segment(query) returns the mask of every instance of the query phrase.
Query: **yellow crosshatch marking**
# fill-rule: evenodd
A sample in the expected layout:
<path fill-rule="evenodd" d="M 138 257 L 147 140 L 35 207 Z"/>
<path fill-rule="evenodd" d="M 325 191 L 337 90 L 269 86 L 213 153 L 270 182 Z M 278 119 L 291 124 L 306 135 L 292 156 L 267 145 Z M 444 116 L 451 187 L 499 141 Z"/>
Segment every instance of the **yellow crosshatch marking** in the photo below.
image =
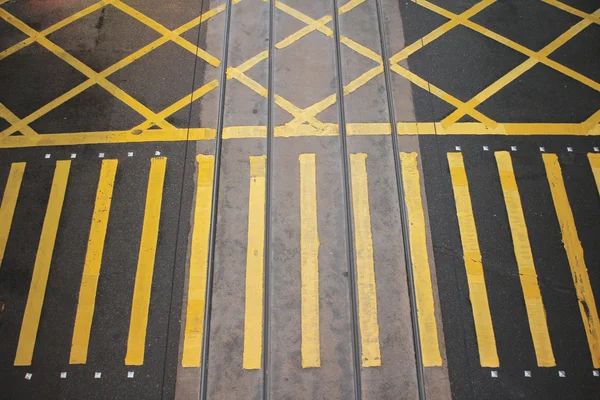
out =
<path fill-rule="evenodd" d="M 180 36 L 184 33 L 224 11 L 225 5 L 220 5 L 174 30 L 170 30 L 132 7 L 119 0 L 102 0 L 40 32 L 34 30 L 0 6 L 0 17 L 30 37 L 0 53 L 0 60 L 36 42 L 49 50 L 89 78 L 85 81 L 32 113 L 20 119 L 0 103 L 0 116 L 12 125 L 0 133 L 0 148 L 95 143 L 209 139 L 211 135 L 186 135 L 166 122 L 166 118 L 218 87 L 220 82 L 213 80 L 158 113 L 154 112 L 106 79 L 110 75 L 170 41 L 193 53 L 213 67 L 220 67 L 220 60 Z M 464 129 L 476 134 L 536 134 L 599 135 L 600 110 L 581 123 L 567 124 L 502 124 L 487 117 L 475 108 L 538 63 L 542 63 L 600 92 L 599 83 L 547 57 L 591 24 L 600 24 L 600 9 L 590 15 L 555 0 L 543 0 L 548 4 L 583 19 L 539 52 L 533 51 L 468 19 L 496 2 L 493 0 L 484 0 L 458 15 L 426 0 L 413 0 L 416 4 L 450 19 L 445 23 L 389 58 L 392 71 L 457 108 L 441 122 L 417 123 L 415 129 L 403 129 L 403 134 L 438 134 L 459 133 Z M 398 64 L 460 24 L 525 55 L 528 59 L 465 103 Z M 94 71 L 48 39 L 48 35 L 109 4 L 154 30 L 162 36 L 99 73 Z M 30 128 L 29 124 L 94 85 L 99 84 L 148 120 L 126 132 L 83 132 L 76 134 L 64 134 L 38 135 Z M 337 125 L 320 122 L 315 116 L 338 102 L 333 93 L 303 110 L 276 93 L 274 97 L 275 103 L 293 116 L 293 120 L 275 129 L 283 137 L 337 135 Z M 277 0 L 276 8 L 306 25 L 274 45 L 278 49 L 286 48 L 315 30 L 331 38 L 334 33 L 327 25 L 332 19 L 331 14 L 314 19 Z M 378 64 L 344 86 L 344 94 L 348 95 L 383 73 L 382 60 L 378 53 L 342 35 L 340 39 L 343 45 Z M 227 79 L 235 79 L 263 97 L 267 97 L 267 89 L 244 73 L 268 57 L 267 51 L 262 51 L 236 67 L 228 68 Z M 352 0 L 339 8 L 340 15 L 349 12 L 367 0 Z M 266 132 L 266 127 L 239 127 L 238 132 Z M 465 114 L 472 116 L 479 124 L 456 122 Z M 19 131 L 25 136 L 10 136 Z M 234 6 L 243 0 L 233 0 Z M 149 129 L 156 125 L 162 129 Z M 242 134 L 233 137 L 247 137 Z M 400 122 L 406 126 L 413 124 Z M 426 132 L 419 131 L 422 126 Z"/>

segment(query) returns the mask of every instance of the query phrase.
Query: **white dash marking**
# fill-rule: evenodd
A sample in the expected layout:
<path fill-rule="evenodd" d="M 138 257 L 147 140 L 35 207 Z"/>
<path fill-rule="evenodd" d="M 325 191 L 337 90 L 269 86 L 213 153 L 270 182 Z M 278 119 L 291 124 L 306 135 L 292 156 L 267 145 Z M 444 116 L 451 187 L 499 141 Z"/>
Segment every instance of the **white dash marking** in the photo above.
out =
<path fill-rule="evenodd" d="M 128 152 L 128 157 L 133 157 L 134 153 L 135 152 Z"/>
<path fill-rule="evenodd" d="M 596 377 L 600 377 L 600 371 L 596 370 L 593 371 L 593 376 Z"/>
<path fill-rule="evenodd" d="M 160 156 L 161 154 L 161 152 L 159 151 L 155 151 L 155 156 Z"/>
<path fill-rule="evenodd" d="M 67 372 L 61 372 L 60 374 L 60 378 L 62 379 L 66 379 L 67 377 Z"/>
<path fill-rule="evenodd" d="M 511 146 L 511 151 L 517 151 L 517 146 Z"/>
<path fill-rule="evenodd" d="M 134 371 L 128 371 L 127 376 L 127 378 L 134 378 Z"/>
<path fill-rule="evenodd" d="M 71 159 L 75 159 L 77 155 L 76 153 L 72 153 L 70 157 Z"/>
<path fill-rule="evenodd" d="M 531 371 L 526 370 L 525 372 L 524 370 L 524 376 L 528 378 L 532 377 L 531 376 Z"/>
<path fill-rule="evenodd" d="M 560 371 L 558 372 L 559 376 L 559 377 L 563 378 L 567 376 L 566 375 L 565 371 Z"/>
<path fill-rule="evenodd" d="M 545 152 L 545 147 L 539 147 L 540 152 Z"/>
<path fill-rule="evenodd" d="M 25 375 L 25 379 L 27 380 L 31 380 L 32 376 L 32 374 L 30 373 L 26 373 Z"/>
<path fill-rule="evenodd" d="M 50 159 L 51 155 L 52 154 L 45 154 L 45 159 Z"/>
<path fill-rule="evenodd" d="M 100 158 L 104 158 L 105 154 L 106 153 L 99 153 L 98 157 Z"/>
<path fill-rule="evenodd" d="M 461 151 L 461 146 L 455 146 L 455 150 L 457 151 Z"/>
<path fill-rule="evenodd" d="M 600 148 L 599 147 L 595 147 L 593 148 L 594 152 L 599 152 L 600 150 Z"/>
<path fill-rule="evenodd" d="M 567 147 L 567 151 L 569 152 L 573 152 L 573 148 L 571 147 Z"/>
<path fill-rule="evenodd" d="M 100 379 L 101 377 L 101 372 L 95 372 L 94 377 L 96 379 Z"/>
<path fill-rule="evenodd" d="M 491 377 L 493 378 L 497 378 L 498 376 L 498 371 L 493 370 L 492 372 L 491 370 Z"/>
<path fill-rule="evenodd" d="M 483 146 L 483 150 L 485 151 L 489 151 L 489 147 L 487 146 Z"/>

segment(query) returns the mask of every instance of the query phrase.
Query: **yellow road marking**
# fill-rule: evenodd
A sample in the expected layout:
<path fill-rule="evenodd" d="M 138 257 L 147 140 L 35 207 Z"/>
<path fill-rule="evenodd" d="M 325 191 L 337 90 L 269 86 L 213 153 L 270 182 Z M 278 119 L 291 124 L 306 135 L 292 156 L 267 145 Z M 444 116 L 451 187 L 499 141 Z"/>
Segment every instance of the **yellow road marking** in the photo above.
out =
<path fill-rule="evenodd" d="M 0 118 L 4 119 L 12 125 L 17 124 L 21 122 L 21 120 L 7 108 L 2 104 L 0 102 Z M 20 130 L 23 135 L 32 137 L 31 140 L 36 140 L 38 135 L 32 128 L 25 124 Z M 3 132 L 0 132 L 0 140 L 5 137 L 10 135 Z"/>
<path fill-rule="evenodd" d="M 248 236 L 246 266 L 245 318 L 244 323 L 244 335 L 243 368 L 249 370 L 261 368 L 262 353 L 263 299 L 264 243 L 266 182 L 265 178 L 266 170 L 266 156 L 251 156 L 250 161 L 250 180 L 248 218 Z"/>
<path fill-rule="evenodd" d="M 299 154 L 300 170 L 300 214 L 301 236 L 301 261 L 302 301 L 301 305 L 302 323 L 302 368 L 308 368 L 321 367 L 320 352 L 319 273 L 318 269 L 319 247 L 317 204 L 316 177 L 316 154 Z"/>
<path fill-rule="evenodd" d="M 564 11 L 568 12 L 581 18 L 587 19 L 600 25 L 600 19 L 596 16 L 585 13 L 575 8 L 565 4 L 559 1 L 553 0 L 541 0 L 544 2 L 560 9 Z"/>
<path fill-rule="evenodd" d="M 562 235 L 562 239 L 569 263 L 578 300 L 580 310 L 589 346 L 594 368 L 600 368 L 600 322 L 592 289 L 585 262 L 583 249 L 577 233 L 576 226 L 566 191 L 558 158 L 555 154 L 543 154 L 543 159 Z"/>
<path fill-rule="evenodd" d="M 469 290 L 469 295 L 472 307 L 481 365 L 483 367 L 499 367 L 499 362 L 495 338 L 489 306 L 481 255 L 478 240 L 466 173 L 463 160 L 462 153 L 448 153 L 447 156 L 449 164 L 459 226 Z"/>
<path fill-rule="evenodd" d="M 356 259 L 359 314 L 362 366 L 367 367 L 381 366 L 381 360 L 375 275 L 370 213 L 370 207 L 368 191 L 368 182 L 366 166 L 367 155 L 362 152 L 357 154 L 350 154 L 352 203 L 354 219 L 354 232 Z"/>
<path fill-rule="evenodd" d="M 535 350 L 538 367 L 552 367 L 556 365 L 546 319 L 546 314 L 540 290 L 535 266 L 520 197 L 511 159 L 510 153 L 505 151 L 495 153 L 499 173 L 512 236 L 514 251 L 518 265 L 521 284 L 525 301 L 529 324 Z"/>
<path fill-rule="evenodd" d="M 21 162 L 17 163 L 13 163 L 11 167 L 0 206 L 0 220 L 2 223 L 0 226 L 0 267 L 1 267 L 11 227 L 15 209 L 17 202 L 26 164 L 25 162 Z"/>
<path fill-rule="evenodd" d="M 545 58 L 575 36 L 592 23 L 590 20 L 583 20 L 573 26 L 537 53 L 533 52 L 529 59 L 513 69 L 486 88 L 458 109 L 452 113 L 442 121 L 442 126 L 447 127 L 456 122 L 466 114 L 473 112 L 475 107 L 479 105 L 529 70 L 539 62 L 543 62 Z M 531 53 L 531 51 L 503 37 L 485 29 L 473 25 L 473 29 L 500 42 L 522 52 Z M 560 72 L 566 73 L 561 68 Z"/>
<path fill-rule="evenodd" d="M 21 148 L 25 147 L 113 143 L 172 142 L 190 140 L 211 140 L 215 138 L 216 130 L 211 128 L 190 128 L 188 137 L 188 128 L 177 128 L 175 129 L 144 129 L 135 133 L 131 131 L 111 131 L 45 134 L 36 136 L 36 142 L 22 136 L 13 136 L 0 140 L 0 148 Z M 487 135 L 512 136 L 516 135 L 545 136 L 559 135 L 564 136 L 600 136 L 600 125 L 595 125 L 589 128 L 580 123 L 501 123 L 492 128 L 482 123 L 469 122 L 456 123 L 445 129 L 439 122 L 398 122 L 397 126 L 399 135 Z M 321 130 L 309 125 L 300 125 L 296 127 L 285 125 L 275 127 L 275 137 L 304 137 L 334 136 L 338 135 L 338 124 L 324 123 Z M 349 135 L 357 136 L 390 134 L 390 123 L 348 123 L 346 127 Z M 266 137 L 266 126 L 238 126 L 224 128 L 223 139 L 262 138 Z"/>
<path fill-rule="evenodd" d="M 435 309 L 431 276 L 431 267 L 428 256 L 425 220 L 421 194 L 420 178 L 417 161 L 417 153 L 401 153 L 403 183 L 409 223 L 410 243 L 411 256 L 415 279 L 418 320 L 423 361 L 424 367 L 439 366 L 443 365 L 439 345 L 437 324 L 435 314 Z"/>
<path fill-rule="evenodd" d="M 596 153 L 588 153 L 588 157 L 590 165 L 592 169 L 593 174 L 599 194 L 600 194 L 600 154 Z M 2 257 L 1 256 L 1 251 L 0 254 L 0 262 Z"/>
<path fill-rule="evenodd" d="M 15 366 L 26 366 L 31 365 L 46 289 L 58 227 L 66 191 L 71 162 L 67 160 L 57 161 L 53 180 L 37 252 L 30 288 L 20 332 L 16 355 L 14 363 Z"/>
<path fill-rule="evenodd" d="M 126 365 L 142 365 L 144 360 L 145 344 L 148 316 L 156 249 L 159 229 L 162 200 L 167 158 L 163 157 L 151 158 L 151 166 L 149 176 L 144 219 L 134 289 L 130 324 L 125 362 Z"/>
<path fill-rule="evenodd" d="M 212 205 L 212 191 L 214 171 L 214 156 L 197 155 L 198 172 L 195 209 L 190 260 L 185 329 L 182 362 L 182 367 L 200 367 L 201 363 L 205 302 L 210 224 Z"/>
<path fill-rule="evenodd" d="M 88 347 L 94 312 L 97 289 L 99 278 L 111 203 L 114 184 L 117 168 L 118 160 L 103 160 L 97 191 L 84 267 L 80 289 L 69 364 L 85 364 L 87 360 Z"/>
<path fill-rule="evenodd" d="M 165 36 L 186 50 L 202 59 L 214 67 L 220 67 L 220 60 L 213 56 L 203 49 L 201 49 L 179 35 L 176 31 L 172 31 L 140 12 L 119 0 L 114 0 L 113 5 L 122 11 L 126 13 L 162 35 Z"/>

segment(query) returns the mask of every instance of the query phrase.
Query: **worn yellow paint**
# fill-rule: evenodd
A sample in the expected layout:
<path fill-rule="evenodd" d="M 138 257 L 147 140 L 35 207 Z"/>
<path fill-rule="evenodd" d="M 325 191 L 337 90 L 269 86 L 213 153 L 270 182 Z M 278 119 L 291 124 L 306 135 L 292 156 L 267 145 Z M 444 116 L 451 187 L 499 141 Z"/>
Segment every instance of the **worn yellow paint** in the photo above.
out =
<path fill-rule="evenodd" d="M 488 299 L 481 256 L 466 173 L 463 160 L 462 153 L 448 153 L 447 156 L 449 164 L 459 226 L 470 297 L 480 358 L 481 367 L 500 367 Z"/>
<path fill-rule="evenodd" d="M 403 185 L 408 216 L 411 258 L 414 273 L 418 320 L 423 363 L 424 367 L 442 366 L 442 357 L 440 351 L 432 283 L 431 276 L 431 266 L 429 261 L 427 244 L 425 220 L 421 191 L 420 178 L 417 160 L 417 153 L 401 153 Z"/>
<path fill-rule="evenodd" d="M 321 367 L 320 354 L 319 272 L 318 268 L 319 248 L 320 244 L 318 233 L 316 170 L 316 154 L 299 154 L 300 172 L 300 224 L 301 236 L 300 241 L 301 275 L 302 288 L 301 292 L 302 338 L 301 350 L 302 354 L 302 368 L 308 368 Z"/>
<path fill-rule="evenodd" d="M 538 367 L 552 367 L 556 365 L 546 319 L 546 314 L 540 290 L 535 266 L 517 184 L 513 169 L 510 153 L 506 151 L 496 152 L 495 153 L 499 173 L 512 236 L 514 251 L 518 266 L 520 279 L 526 306 L 530 331 L 532 336 Z"/>
<path fill-rule="evenodd" d="M 146 334 L 156 251 L 160 220 L 162 200 L 167 158 L 163 157 L 156 157 L 151 159 L 151 165 L 148 182 L 145 209 L 134 289 L 125 362 L 126 365 L 143 365 L 144 359 Z"/>
<path fill-rule="evenodd" d="M 18 198 L 26 164 L 25 162 L 18 162 L 11 165 L 9 174 L 0 206 L 0 267 L 1 267 L 13 219 L 14 213 Z"/>
<path fill-rule="evenodd" d="M 367 155 L 363 153 L 350 154 L 352 204 L 354 220 L 354 233 L 358 295 L 359 319 L 361 342 L 361 358 L 363 367 L 373 367 L 381 365 L 381 360 L 378 319 L 373 247 L 368 189 L 368 182 L 366 166 Z"/>
<path fill-rule="evenodd" d="M 182 362 L 182 367 L 200 367 L 202 347 L 207 273 L 208 263 L 208 252 L 211 214 L 212 208 L 212 191 L 214 172 L 214 156 L 197 155 L 198 171 L 196 197 L 190 256 L 189 276 L 184 340 Z"/>
<path fill-rule="evenodd" d="M 600 368 L 600 322 L 594 296 L 585 262 L 584 253 L 578 234 L 563 179 L 560 165 L 556 154 L 543 154 L 543 159 L 550 188 L 562 235 L 562 239 L 569 263 L 577 296 L 579 307 L 589 346 L 594 368 Z"/>
<path fill-rule="evenodd" d="M 600 154 L 596 153 L 588 153 L 588 157 L 590 165 L 592 169 L 593 174 L 599 194 L 600 194 Z M 1 251 L 0 254 L 0 262 L 2 257 L 1 256 Z"/>
<path fill-rule="evenodd" d="M 30 287 L 20 332 L 14 366 L 26 366 L 31 365 L 46 289 L 55 242 L 64 201 L 71 164 L 69 160 L 57 161 L 39 243 Z"/>
<path fill-rule="evenodd" d="M 86 364 L 90 335 L 94 312 L 97 289 L 100 273 L 105 240 L 116 173 L 119 160 L 103 160 L 96 196 L 82 278 L 75 321 L 69 364 Z"/>
<path fill-rule="evenodd" d="M 264 262 L 264 246 L 266 179 L 266 156 L 251 156 L 250 161 L 250 181 L 248 215 L 248 236 L 246 266 L 245 308 L 244 333 L 243 368 L 249 370 L 261 368 L 262 352 L 263 316 L 263 298 L 264 284 L 263 280 Z"/>

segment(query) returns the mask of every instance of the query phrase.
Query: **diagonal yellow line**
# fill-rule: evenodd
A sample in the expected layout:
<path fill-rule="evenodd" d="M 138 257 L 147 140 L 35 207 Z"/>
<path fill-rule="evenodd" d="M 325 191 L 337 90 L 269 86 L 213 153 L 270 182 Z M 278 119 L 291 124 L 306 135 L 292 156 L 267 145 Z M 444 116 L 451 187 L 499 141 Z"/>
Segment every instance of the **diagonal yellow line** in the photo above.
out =
<path fill-rule="evenodd" d="M 89 14 L 96 11 L 113 2 L 115 0 L 102 0 L 68 17 L 36 34 L 29 37 L 5 50 L 0 53 L 0 60 L 1 60 L 29 45 L 35 42 L 37 38 L 49 35 L 54 32 Z M 4 3 L 6 1 L 0 1 L 0 4 Z"/>
<path fill-rule="evenodd" d="M 12 125 L 19 123 L 21 120 L 5 106 L 0 102 L 0 117 L 4 119 Z M 33 140 L 38 135 L 32 128 L 25 124 L 20 130 L 23 135 L 33 137 Z M 10 135 L 4 134 L 4 132 L 0 132 L 0 140 L 5 137 Z"/>
<path fill-rule="evenodd" d="M 210 54 L 206 51 L 196 46 L 180 36 L 175 32 L 170 30 L 164 26 L 119 0 L 114 0 L 114 6 L 151 28 L 162 35 L 165 36 L 193 54 L 196 55 L 214 67 L 218 67 L 220 64 L 220 60 Z"/>
<path fill-rule="evenodd" d="M 96 83 L 94 80 L 89 79 L 55 99 L 21 120 L 18 124 L 14 124 L 0 133 L 0 138 L 8 136 L 20 130 L 24 127 L 87 89 Z M 105 78 L 128 65 L 171 40 L 167 37 L 163 36 L 154 41 L 126 57 L 112 66 L 99 73 L 102 78 Z M 202 22 L 206 21 L 224 11 L 226 6 L 224 4 L 210 10 L 173 31 L 176 35 L 180 35 Z M 233 0 L 233 5 L 238 3 L 242 0 Z M 47 29 L 52 30 L 53 26 Z"/>
<path fill-rule="evenodd" d="M 530 58 L 509 72 L 482 91 L 464 105 L 452 113 L 442 121 L 442 125 L 446 128 L 457 121 L 464 115 L 471 112 L 473 109 L 523 74 L 539 62 L 547 63 L 552 60 L 547 59 L 548 56 L 591 24 L 591 20 L 582 20 L 570 28 L 565 32 L 538 52 L 532 52 L 526 48 L 526 51 Z M 555 63 L 558 64 L 557 70 L 571 77 L 570 71 L 565 72 L 561 64 Z M 600 85 L 592 81 L 587 85 L 600 91 Z M 494 34 L 500 38 L 499 41 L 504 39 L 500 35 Z M 517 47 L 507 43 L 511 47 Z M 587 80 L 590 79 L 583 77 Z"/>
<path fill-rule="evenodd" d="M 409 56 L 449 31 L 470 18 L 495 2 L 495 0 L 483 0 L 470 8 L 459 15 L 457 15 L 442 8 L 425 0 L 412 0 L 417 4 L 429 9 L 449 19 L 450 20 L 423 37 L 412 44 L 406 47 L 390 58 L 390 63 L 397 63 L 409 57 Z"/>
<path fill-rule="evenodd" d="M 143 116 L 153 121 L 159 126 L 163 128 L 174 128 L 170 124 L 165 121 L 157 120 L 156 114 L 112 83 L 71 55 L 60 47 L 49 40 L 45 37 L 41 36 L 36 38 L 37 42 L 50 51 L 94 82 L 98 84 Z M 34 36 L 38 33 L 27 25 L 3 9 L 0 9 L 0 17 L 26 34 L 30 36 Z"/>
<path fill-rule="evenodd" d="M 565 4 L 559 1 L 553 0 L 541 0 L 544 2 L 555 7 L 584 19 L 586 19 L 597 24 L 600 24 L 600 18 L 596 15 L 588 14 L 568 5 Z"/>

